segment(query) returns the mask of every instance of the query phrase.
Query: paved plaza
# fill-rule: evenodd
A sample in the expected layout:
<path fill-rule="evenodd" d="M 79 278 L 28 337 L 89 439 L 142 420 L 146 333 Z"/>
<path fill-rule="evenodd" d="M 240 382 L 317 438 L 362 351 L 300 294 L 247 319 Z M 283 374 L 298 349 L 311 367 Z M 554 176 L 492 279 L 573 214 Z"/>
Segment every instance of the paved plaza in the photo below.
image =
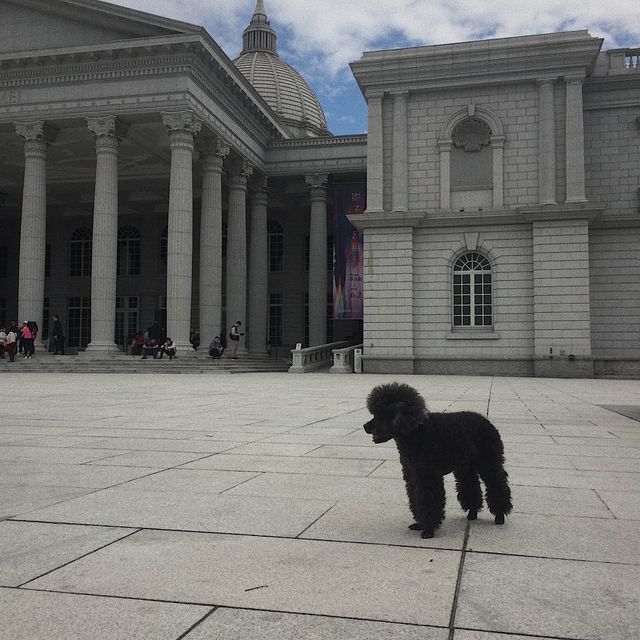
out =
<path fill-rule="evenodd" d="M 235 640 L 351 639 L 436 640 L 522 640 L 526 637 L 587 640 L 637 640 L 640 636 L 640 421 L 640 381 L 308 374 L 184 375 L 4 374 L 0 434 L 0 638 L 15 640 L 64 639 Z M 447 520 L 432 541 L 406 529 L 411 521 L 394 444 L 374 445 L 361 426 L 368 418 L 364 400 L 372 385 L 393 380 L 409 382 L 424 395 L 431 410 L 474 410 L 489 416 L 503 436 L 515 508 L 504 527 L 495 526 L 486 511 L 470 524 L 456 502 L 449 478 Z"/>

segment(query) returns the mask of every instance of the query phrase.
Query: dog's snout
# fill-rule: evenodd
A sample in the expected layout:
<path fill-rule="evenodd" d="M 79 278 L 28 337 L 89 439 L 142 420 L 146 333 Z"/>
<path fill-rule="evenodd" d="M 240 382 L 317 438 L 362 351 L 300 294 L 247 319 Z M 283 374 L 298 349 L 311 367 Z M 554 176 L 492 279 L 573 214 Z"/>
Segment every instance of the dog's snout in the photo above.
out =
<path fill-rule="evenodd" d="M 371 434 L 373 431 L 373 425 L 372 427 L 373 420 L 370 421 L 364 424 L 364 427 L 363 427 L 366 433 Z"/>

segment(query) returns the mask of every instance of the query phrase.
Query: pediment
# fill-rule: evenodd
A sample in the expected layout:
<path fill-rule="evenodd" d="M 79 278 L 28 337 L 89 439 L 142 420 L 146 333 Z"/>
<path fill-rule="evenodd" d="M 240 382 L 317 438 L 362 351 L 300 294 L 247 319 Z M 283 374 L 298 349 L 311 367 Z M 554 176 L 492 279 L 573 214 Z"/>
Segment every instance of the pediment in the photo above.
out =
<path fill-rule="evenodd" d="M 200 32 L 200 27 L 136 11 L 97 0 L 0 0 L 0 54 L 15 52 L 56 49 L 70 47 L 87 46 L 140 38 Z"/>

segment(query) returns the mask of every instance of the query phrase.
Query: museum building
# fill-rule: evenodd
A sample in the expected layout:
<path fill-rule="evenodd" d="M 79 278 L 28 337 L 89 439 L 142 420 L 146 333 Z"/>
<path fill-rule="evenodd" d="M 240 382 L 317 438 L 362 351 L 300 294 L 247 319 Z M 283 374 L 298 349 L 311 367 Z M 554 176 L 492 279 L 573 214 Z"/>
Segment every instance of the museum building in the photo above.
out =
<path fill-rule="evenodd" d="M 196 330 L 204 344 L 240 319 L 246 329 L 241 348 L 248 356 L 341 340 L 362 342 L 364 372 L 603 376 L 640 374 L 640 49 L 602 50 L 602 40 L 577 31 L 365 53 L 350 66 L 368 105 L 368 134 L 334 137 L 328 130 L 322 106 L 301 75 L 278 55 L 277 38 L 260 0 L 244 32 L 241 56 L 232 61 L 203 28 L 95 0 L 0 0 L 0 324 L 35 319 L 45 339 L 54 312 L 62 318 L 70 350 L 96 357 L 120 352 L 135 332 L 157 321 L 186 353 Z"/>

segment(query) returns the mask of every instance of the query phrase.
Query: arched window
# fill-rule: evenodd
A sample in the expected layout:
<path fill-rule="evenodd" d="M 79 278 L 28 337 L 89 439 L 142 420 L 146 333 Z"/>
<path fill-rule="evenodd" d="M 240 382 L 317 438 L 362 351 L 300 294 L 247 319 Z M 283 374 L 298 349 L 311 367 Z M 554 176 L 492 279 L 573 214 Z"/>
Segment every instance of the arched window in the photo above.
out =
<path fill-rule="evenodd" d="M 124 225 L 119 228 L 118 233 L 117 275 L 131 276 L 140 274 L 141 248 L 140 232 L 137 228 L 131 225 Z"/>
<path fill-rule="evenodd" d="M 79 227 L 73 231 L 70 237 L 69 248 L 69 276 L 74 277 L 80 277 L 89 276 L 91 272 L 92 232 L 89 227 Z"/>
<path fill-rule="evenodd" d="M 284 270 L 284 233 L 281 224 L 275 220 L 270 220 L 268 223 L 268 243 L 269 265 L 269 270 L 272 272 L 280 272 Z"/>
<path fill-rule="evenodd" d="M 492 283 L 492 276 L 491 265 L 488 259 L 478 252 L 468 252 L 459 257 L 453 268 L 453 327 L 489 327 L 493 326 Z"/>

